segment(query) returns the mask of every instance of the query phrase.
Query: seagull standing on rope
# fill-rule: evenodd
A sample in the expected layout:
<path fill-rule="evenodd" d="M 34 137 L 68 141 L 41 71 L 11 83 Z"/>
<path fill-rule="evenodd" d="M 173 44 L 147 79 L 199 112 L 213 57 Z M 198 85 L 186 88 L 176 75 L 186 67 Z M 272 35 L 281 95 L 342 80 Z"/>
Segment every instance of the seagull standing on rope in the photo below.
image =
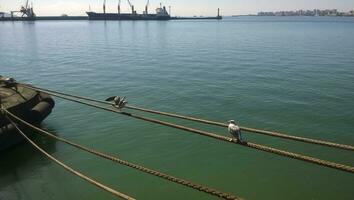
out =
<path fill-rule="evenodd" d="M 241 131 L 238 125 L 237 126 L 234 120 L 231 120 L 227 122 L 229 123 L 228 127 L 228 130 L 231 135 L 235 138 L 236 138 L 239 143 L 243 143 L 242 137 L 241 135 Z"/>

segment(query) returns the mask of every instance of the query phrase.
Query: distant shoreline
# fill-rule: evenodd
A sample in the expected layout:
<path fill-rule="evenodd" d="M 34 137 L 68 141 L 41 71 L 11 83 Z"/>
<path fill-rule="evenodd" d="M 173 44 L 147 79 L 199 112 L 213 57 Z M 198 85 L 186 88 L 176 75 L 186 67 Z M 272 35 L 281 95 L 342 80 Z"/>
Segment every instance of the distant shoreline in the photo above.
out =
<path fill-rule="evenodd" d="M 315 18 L 320 17 L 354 17 L 354 16 L 299 16 L 301 15 L 297 16 L 282 16 L 274 15 L 276 16 L 260 15 L 233 15 L 229 16 L 225 16 L 228 17 L 251 17 L 249 16 L 254 17 L 317 17 Z"/>

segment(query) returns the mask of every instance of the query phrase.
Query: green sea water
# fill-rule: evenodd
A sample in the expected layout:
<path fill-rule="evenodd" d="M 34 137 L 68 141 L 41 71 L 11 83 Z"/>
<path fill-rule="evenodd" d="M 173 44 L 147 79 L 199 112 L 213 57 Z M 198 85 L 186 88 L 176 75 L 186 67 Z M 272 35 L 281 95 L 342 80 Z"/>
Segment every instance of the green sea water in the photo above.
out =
<path fill-rule="evenodd" d="M 217 21 L 119 22 L 62 21 L 0 22 L 0 74 L 14 77 L 19 81 L 33 84 L 37 86 L 99 99 L 103 99 L 114 95 L 127 96 L 129 104 L 169 112 L 193 116 L 224 122 L 233 119 L 243 126 L 289 133 L 294 135 L 327 140 L 347 144 L 354 144 L 354 18 L 308 17 L 237 17 Z M 354 175 L 352 174 L 235 145 L 229 144 L 186 132 L 149 123 L 65 101 L 56 98 L 56 106 L 52 113 L 44 122 L 42 127 L 68 139 L 138 164 L 249 199 L 348 199 L 354 199 Z M 0 200 L 116 199 L 110 195 L 74 176 L 49 160 L 27 143 L 23 143 L 0 154 Z M 46 137 L 34 134 L 33 140 L 52 155 L 78 170 L 118 190 L 138 199 L 215 199 L 207 195 L 96 157 Z M 256 143 L 354 166 L 353 152 L 258 135 L 244 132 L 245 139 Z M 184 121 L 139 113 L 148 116 L 221 134 L 228 135 L 226 129 Z"/>

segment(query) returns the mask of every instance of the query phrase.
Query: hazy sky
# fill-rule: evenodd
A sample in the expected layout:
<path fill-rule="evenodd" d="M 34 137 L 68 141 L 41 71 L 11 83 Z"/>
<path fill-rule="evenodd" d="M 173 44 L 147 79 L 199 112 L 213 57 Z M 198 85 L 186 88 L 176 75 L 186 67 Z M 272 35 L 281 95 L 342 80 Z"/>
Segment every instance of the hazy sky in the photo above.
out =
<path fill-rule="evenodd" d="M 312 9 L 317 8 L 321 9 L 334 8 L 344 11 L 354 10 L 354 0 L 157 0 L 150 0 L 150 13 L 158 6 L 160 2 L 167 6 L 172 6 L 172 15 L 186 16 L 195 15 L 216 15 L 216 9 L 220 7 L 222 15 L 243 14 L 253 14 L 262 11 L 292 10 L 299 9 Z M 102 11 L 102 4 L 103 0 L 33 0 L 34 7 L 36 15 L 59 15 L 63 14 L 74 15 L 85 15 L 85 11 L 89 11 L 89 4 L 92 11 Z M 17 10 L 26 0 L 0 0 L 0 11 L 4 11 Z M 147 0 L 130 0 L 135 6 L 137 11 L 141 13 L 144 8 Z M 107 0 L 107 10 L 111 12 L 116 12 L 116 10 L 118 0 Z M 122 8 L 124 11 L 128 11 L 128 4 L 126 0 L 122 0 Z"/>

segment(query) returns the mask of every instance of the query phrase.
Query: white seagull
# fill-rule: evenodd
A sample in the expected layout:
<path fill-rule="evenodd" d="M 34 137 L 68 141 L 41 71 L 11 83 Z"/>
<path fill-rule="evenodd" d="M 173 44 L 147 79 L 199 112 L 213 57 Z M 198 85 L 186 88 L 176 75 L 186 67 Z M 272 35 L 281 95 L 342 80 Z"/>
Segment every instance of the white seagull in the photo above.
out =
<path fill-rule="evenodd" d="M 239 127 L 240 126 L 237 126 L 234 120 L 231 120 L 227 122 L 229 123 L 228 127 L 228 132 L 235 138 L 240 142 L 242 141 L 241 135 L 241 131 Z"/>

